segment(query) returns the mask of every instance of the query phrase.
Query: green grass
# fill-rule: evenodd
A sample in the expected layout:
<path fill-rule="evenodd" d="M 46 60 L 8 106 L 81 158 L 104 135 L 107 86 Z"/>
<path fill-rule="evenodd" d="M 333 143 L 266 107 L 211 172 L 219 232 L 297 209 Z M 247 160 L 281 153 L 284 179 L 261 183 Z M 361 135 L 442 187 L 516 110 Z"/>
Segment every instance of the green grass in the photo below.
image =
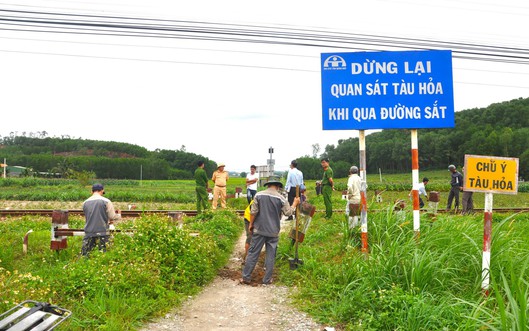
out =
<path fill-rule="evenodd" d="M 299 247 L 299 255 L 305 264 L 296 271 L 290 270 L 288 259 L 294 256 L 288 237 L 281 236 L 277 264 L 279 281 L 296 289 L 294 293 L 297 305 L 325 324 L 348 330 L 523 330 L 528 329 L 529 269 L 529 215 L 525 213 L 509 215 L 493 214 L 493 228 L 490 296 L 484 296 L 481 290 L 481 265 L 483 241 L 483 215 L 421 214 L 421 233 L 418 241 L 412 228 L 411 202 L 408 198 L 410 175 L 388 175 L 383 178 L 394 190 L 384 191 L 382 203 L 375 202 L 373 193 L 377 176 L 368 175 L 368 225 L 369 255 L 360 252 L 361 239 L 358 228 L 349 232 L 343 213 L 335 213 L 330 222 L 323 219 L 323 197 L 315 195 L 314 182 L 307 182 L 309 201 L 319 209 L 303 242 Z M 119 227 L 136 229 L 135 236 L 117 235 L 111 249 L 105 254 L 94 253 L 90 260 L 79 258 L 81 237 L 68 238 L 69 248 L 58 254 L 49 250 L 49 218 L 27 217 L 0 222 L 0 299 L 0 311 L 6 310 L 16 303 L 29 298 L 57 303 L 74 311 L 74 316 L 67 326 L 69 330 L 93 329 L 134 330 L 147 319 L 180 303 L 182 298 L 197 291 L 211 280 L 216 270 L 224 264 L 236 238 L 242 230 L 241 220 L 228 210 L 187 218 L 185 232 L 171 227 L 163 216 L 151 216 L 123 223 Z M 139 209 L 194 209 L 194 202 L 170 202 L 142 200 L 172 194 L 193 194 L 193 181 L 145 181 L 138 185 L 128 182 L 113 181 L 105 184 L 107 192 L 131 196 L 131 200 L 114 202 L 123 210 L 128 203 L 137 203 Z M 527 207 L 529 193 L 522 192 L 517 195 L 494 195 L 494 207 Z M 448 179 L 445 172 L 424 173 L 431 179 L 427 189 L 445 186 Z M 22 255 L 21 239 L 28 229 L 35 230 L 30 236 L 30 253 Z M 332 196 L 334 210 L 343 210 L 346 206 L 339 189 Z M 52 185 L 42 191 L 85 190 L 69 182 L 66 186 Z M 401 215 L 394 214 L 392 206 L 397 198 L 409 202 Z M 231 209 L 245 209 L 247 199 L 227 199 Z M 231 180 L 227 192 L 234 192 L 237 186 L 244 187 L 244 178 Z M 15 186 L 1 189 L 35 192 L 42 187 Z M 483 194 L 474 193 L 475 208 L 483 208 Z M 71 217 L 70 227 L 82 227 L 83 218 Z M 446 192 L 441 191 L 440 209 L 444 208 Z M 202 235 L 197 238 L 188 237 L 189 232 L 199 231 Z M 337 179 L 337 186 L 345 185 L 346 179 Z M 80 207 L 84 198 L 74 202 Z M 0 200 L 0 208 L 9 201 Z"/>
<path fill-rule="evenodd" d="M 476 330 L 485 325 L 498 330 L 524 330 L 527 326 L 528 271 L 526 267 L 529 250 L 529 242 L 525 239 L 529 233 L 528 217 L 523 214 L 494 221 L 492 252 L 492 266 L 493 286 L 490 297 L 483 296 L 481 289 L 481 265 L 483 238 L 483 221 L 479 218 L 448 215 L 439 215 L 434 218 L 423 217 L 420 239 L 416 240 L 410 224 L 410 213 L 404 222 L 396 217 L 394 213 L 388 211 L 369 215 L 369 252 L 367 256 L 360 251 L 360 232 L 347 233 L 344 229 L 342 215 L 335 215 L 330 223 L 316 216 L 299 250 L 300 258 L 304 260 L 304 266 L 295 271 L 289 270 L 287 263 L 278 263 L 282 282 L 297 289 L 295 296 L 297 304 L 325 324 L 340 326 L 346 330 Z M 281 260 L 286 261 L 293 253 L 287 238 L 283 238 L 279 250 Z"/>
<path fill-rule="evenodd" d="M 66 330 L 135 330 L 149 318 L 157 316 L 179 304 L 187 296 L 195 293 L 212 280 L 216 273 L 226 262 L 243 228 L 242 220 L 230 211 L 203 214 L 195 218 L 185 218 L 184 229 L 176 228 L 167 217 L 151 216 L 123 222 L 118 225 L 121 230 L 132 229 L 134 233 L 117 233 L 113 238 L 112 244 L 106 253 L 94 251 L 88 259 L 80 256 L 82 237 L 68 237 L 68 248 L 59 252 L 50 251 L 50 220 L 46 218 L 23 218 L 6 220 L 0 223 L 1 242 L 0 249 L 0 311 L 6 311 L 14 305 L 27 299 L 50 302 L 73 311 L 73 318 L 67 321 Z M 28 255 L 22 254 L 21 239 L 29 228 L 35 231 L 30 235 Z M 81 227 L 83 219 L 70 217 L 70 228 Z M 198 237 L 189 236 L 192 231 L 201 233 Z"/>

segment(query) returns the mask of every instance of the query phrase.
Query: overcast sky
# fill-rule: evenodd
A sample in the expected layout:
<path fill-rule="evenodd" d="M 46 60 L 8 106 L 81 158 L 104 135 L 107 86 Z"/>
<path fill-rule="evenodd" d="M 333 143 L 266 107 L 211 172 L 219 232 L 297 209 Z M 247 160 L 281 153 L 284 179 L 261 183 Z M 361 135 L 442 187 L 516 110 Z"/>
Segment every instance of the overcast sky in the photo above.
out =
<path fill-rule="evenodd" d="M 320 53 L 374 50 L 409 50 L 411 46 L 399 46 L 396 38 L 433 41 L 457 46 L 457 54 L 453 51 L 454 104 L 457 111 L 529 96 L 529 4 L 522 0 L 488 1 L 425 1 L 413 0 L 329 1 L 164 1 L 160 0 L 0 1 L 0 92 L 0 134 L 46 131 L 49 135 L 133 143 L 150 149 L 179 149 L 184 145 L 186 150 L 226 164 L 226 170 L 245 171 L 251 164 L 264 165 L 269 157 L 268 148 L 273 147 L 277 170 L 286 170 L 291 159 L 313 153 L 312 144 L 319 144 L 322 152 L 327 144 L 337 144 L 338 140 L 358 136 L 358 131 L 322 131 Z M 187 25 L 190 31 L 180 32 L 180 37 L 159 37 L 131 36 L 128 29 L 119 30 L 119 36 L 110 36 L 98 27 L 81 26 L 84 30 L 68 30 L 47 24 L 51 20 L 72 18 L 72 14 L 111 17 L 128 17 L 122 23 L 138 22 L 139 18 L 156 19 L 170 27 Z M 375 36 L 383 37 L 380 46 L 303 41 L 316 46 L 301 46 L 299 39 L 292 39 L 294 33 L 307 36 L 315 31 L 321 34 L 339 33 L 363 37 L 373 42 Z M 502 51 L 498 61 L 492 61 L 474 48 L 470 57 L 464 55 L 469 45 Z M 235 29 L 262 34 L 279 31 L 284 36 L 274 38 L 226 34 Z M 87 16 L 74 16 L 85 24 L 95 21 Z M 196 40 L 197 36 L 211 38 L 215 40 Z M 218 40 L 229 37 L 238 41 Z M 241 43 L 241 37 L 251 41 Z M 210 34 L 196 33 L 206 30 Z"/>

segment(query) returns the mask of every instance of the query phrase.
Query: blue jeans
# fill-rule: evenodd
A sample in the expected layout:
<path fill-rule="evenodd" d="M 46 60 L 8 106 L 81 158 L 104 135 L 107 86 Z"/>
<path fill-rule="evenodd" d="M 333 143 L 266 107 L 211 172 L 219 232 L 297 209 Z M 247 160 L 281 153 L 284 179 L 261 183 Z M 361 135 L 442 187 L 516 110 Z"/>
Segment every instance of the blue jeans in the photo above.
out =
<path fill-rule="evenodd" d="M 249 204 L 254 198 L 257 192 L 257 190 L 255 190 L 247 189 L 247 200 Z"/>

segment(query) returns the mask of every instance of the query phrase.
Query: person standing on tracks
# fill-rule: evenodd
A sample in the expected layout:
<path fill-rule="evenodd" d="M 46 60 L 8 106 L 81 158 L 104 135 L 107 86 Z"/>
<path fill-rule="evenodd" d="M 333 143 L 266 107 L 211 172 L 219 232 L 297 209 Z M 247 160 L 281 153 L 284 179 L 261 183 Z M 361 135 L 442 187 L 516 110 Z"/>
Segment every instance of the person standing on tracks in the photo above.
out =
<path fill-rule="evenodd" d="M 452 205 L 452 201 L 455 199 L 454 203 L 454 207 L 457 213 L 459 206 L 459 194 L 461 190 L 462 192 L 463 186 L 463 177 L 461 173 L 457 171 L 456 167 L 453 165 L 449 165 L 448 169 L 451 173 L 451 180 L 450 182 L 451 188 L 449 193 L 446 211 L 450 211 Z"/>
<path fill-rule="evenodd" d="M 196 184 L 196 197 L 197 201 L 196 204 L 197 214 L 200 214 L 204 208 L 204 210 L 209 208 L 208 199 L 208 191 L 207 193 L 208 185 L 208 178 L 205 170 L 204 169 L 205 166 L 204 161 L 200 160 L 197 163 L 197 168 L 195 171 L 194 176 Z"/>
<path fill-rule="evenodd" d="M 250 169 L 250 173 L 246 175 L 247 195 L 247 200 L 249 204 L 253 199 L 254 198 L 256 193 L 257 193 L 257 188 L 259 177 L 258 173 L 256 173 L 256 167 L 255 165 L 251 165 Z"/>
<path fill-rule="evenodd" d="M 221 208 L 226 208 L 226 188 L 227 182 L 229 178 L 228 172 L 224 170 L 225 164 L 219 162 L 217 170 L 213 173 L 212 178 L 213 184 L 214 182 L 213 194 L 212 209 L 215 210 L 217 209 L 218 199 L 220 194 Z"/>
<path fill-rule="evenodd" d="M 331 197 L 334 190 L 333 171 L 329 164 L 329 159 L 324 157 L 321 161 L 321 165 L 323 169 L 323 176 L 321 181 L 322 189 L 322 193 L 326 211 L 325 216 L 326 219 L 330 219 L 332 216 L 332 202 Z"/>
<path fill-rule="evenodd" d="M 473 213 L 473 207 L 474 209 L 473 200 L 473 192 L 471 191 L 467 191 L 463 190 L 462 201 L 462 213 L 463 215 L 467 215 Z M 463 166 L 462 171 L 464 173 L 464 167 Z"/>
<path fill-rule="evenodd" d="M 250 208 L 250 215 L 249 230 L 252 234 L 251 241 L 242 274 L 242 279 L 239 281 L 244 284 L 250 284 L 251 280 L 251 275 L 257 263 L 261 251 L 264 245 L 266 245 L 265 272 L 262 282 L 264 284 L 271 284 L 279 237 L 281 215 L 290 216 L 295 212 L 296 208 L 300 201 L 299 196 L 295 198 L 291 206 L 287 200 L 279 191 L 284 185 L 277 179 L 270 178 L 268 182 L 264 184 L 268 189 L 257 193 Z"/>
<path fill-rule="evenodd" d="M 120 210 L 115 210 L 111 201 L 103 196 L 105 193 L 104 188 L 102 184 L 97 183 L 92 186 L 92 196 L 83 202 L 83 206 L 82 207 L 86 222 L 84 229 L 85 235 L 83 239 L 81 252 L 83 256 L 88 256 L 98 241 L 98 249 L 101 251 L 106 251 L 106 246 L 109 240 L 108 230 L 114 227 L 112 226 L 114 221 L 121 219 L 121 214 Z"/>
<path fill-rule="evenodd" d="M 290 168 L 288 172 L 286 181 L 285 186 L 285 191 L 288 192 L 288 200 L 289 204 L 292 204 L 296 195 L 296 187 L 299 186 L 302 190 L 303 180 L 303 174 L 297 167 L 297 160 L 291 160 Z M 293 216 L 289 216 L 287 220 L 293 220 Z"/>
<path fill-rule="evenodd" d="M 361 191 L 361 179 L 358 174 L 359 170 L 357 166 L 352 166 L 349 171 L 349 176 L 347 184 L 347 193 L 348 199 L 346 207 L 346 213 L 348 220 L 349 228 L 351 229 L 359 225 L 358 218 L 360 212 L 361 196 L 360 189 Z"/>

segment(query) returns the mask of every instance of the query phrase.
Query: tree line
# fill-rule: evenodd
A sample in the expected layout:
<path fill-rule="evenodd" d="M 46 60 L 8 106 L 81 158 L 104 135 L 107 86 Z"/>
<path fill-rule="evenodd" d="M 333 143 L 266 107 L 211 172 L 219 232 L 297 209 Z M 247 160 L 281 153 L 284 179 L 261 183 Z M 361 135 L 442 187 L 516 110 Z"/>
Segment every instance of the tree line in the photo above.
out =
<path fill-rule="evenodd" d="M 78 139 L 67 137 L 42 137 L 42 135 L 17 135 L 12 133 L 8 136 L 0 137 L 0 159 L 6 158 L 9 165 L 20 165 L 30 169 L 24 175 L 57 176 L 68 178 L 86 172 L 93 173 L 93 177 L 102 178 L 129 179 L 192 179 L 198 160 L 204 160 L 206 170 L 209 174 L 216 170 L 216 163 L 206 157 L 185 151 L 185 145 L 179 150 L 161 150 L 149 151 L 145 148 L 137 145 L 127 143 Z"/>
<path fill-rule="evenodd" d="M 513 157 L 519 158 L 519 175 L 525 178 L 529 176 L 529 98 L 520 98 L 505 102 L 493 104 L 485 108 L 476 108 L 455 112 L 455 127 L 443 129 L 418 129 L 419 165 L 420 169 L 427 170 L 443 169 L 452 163 L 460 169 L 464 164 L 464 155 L 468 154 Z M 411 171 L 411 137 L 410 130 L 398 130 L 394 129 L 371 133 L 366 136 L 366 164 L 368 173 L 378 173 L 379 169 L 386 173 L 402 173 Z M 359 141 L 357 137 L 339 140 L 337 145 L 327 145 L 320 157 L 312 156 L 298 157 L 298 168 L 303 171 L 305 179 L 319 179 L 322 173 L 320 165 L 320 158 L 325 157 L 329 158 L 336 177 L 347 177 L 350 165 L 359 163 Z"/>
<path fill-rule="evenodd" d="M 188 179 L 192 178 L 198 160 L 204 160 L 207 173 L 211 173 L 216 170 L 216 164 L 205 156 L 187 152 L 184 145 L 178 150 L 161 150 L 149 151 L 144 147 L 127 143 L 78 139 L 67 136 L 49 137 L 45 131 L 34 133 L 21 133 L 13 132 L 4 137 L 0 137 L 0 161 L 7 157 L 9 165 L 19 165 L 31 168 L 35 172 L 59 173 L 63 175 L 85 171 L 93 172 L 98 178 L 142 179 Z M 487 155 L 519 158 L 519 175 L 525 178 L 529 175 L 529 98 L 520 98 L 509 101 L 493 104 L 485 108 L 474 108 L 455 113 L 455 127 L 443 129 L 422 129 L 418 131 L 419 167 L 424 170 L 445 169 L 450 163 L 462 168 L 465 154 Z M 379 169 L 386 173 L 402 173 L 411 171 L 411 136 L 409 130 L 385 130 L 366 135 L 366 163 L 368 173 L 378 173 Z M 359 163 L 359 138 L 340 139 L 336 145 L 327 145 L 322 153 L 318 156 L 320 149 L 318 144 L 313 145 L 314 154 L 297 157 L 298 168 L 304 172 L 304 178 L 311 180 L 321 179 L 322 173 L 320 158 L 329 158 L 336 178 L 347 177 L 350 166 Z"/>

